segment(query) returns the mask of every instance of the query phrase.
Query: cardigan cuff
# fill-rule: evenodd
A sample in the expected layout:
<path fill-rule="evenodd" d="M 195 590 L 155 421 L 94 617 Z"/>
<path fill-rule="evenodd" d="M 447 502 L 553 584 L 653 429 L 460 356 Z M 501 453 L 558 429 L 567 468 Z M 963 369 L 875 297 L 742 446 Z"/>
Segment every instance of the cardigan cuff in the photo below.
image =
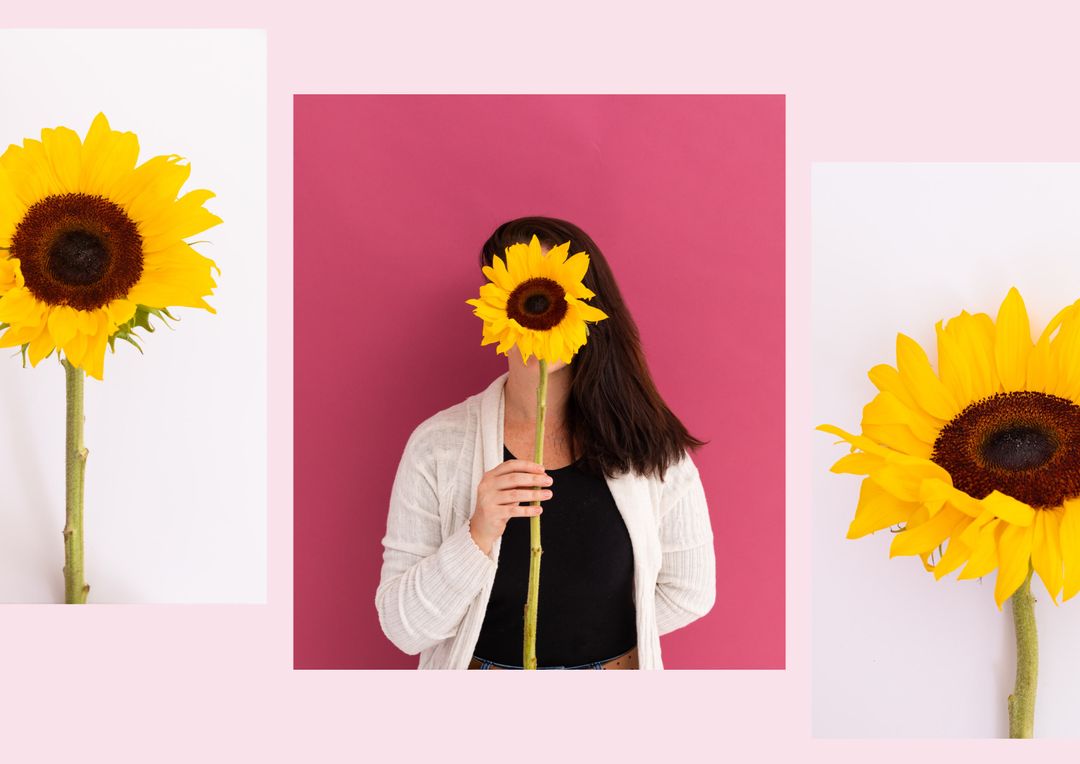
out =
<path fill-rule="evenodd" d="M 472 595 L 478 593 L 486 582 L 493 579 L 497 567 L 496 563 L 477 546 L 471 535 L 468 522 L 444 541 L 439 550 L 439 565 L 442 578 L 455 593 Z"/>

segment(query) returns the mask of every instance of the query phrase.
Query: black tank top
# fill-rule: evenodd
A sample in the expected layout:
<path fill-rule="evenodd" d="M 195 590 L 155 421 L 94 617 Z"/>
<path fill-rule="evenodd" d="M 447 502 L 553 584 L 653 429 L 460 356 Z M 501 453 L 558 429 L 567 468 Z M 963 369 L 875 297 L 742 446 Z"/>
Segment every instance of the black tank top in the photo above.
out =
<path fill-rule="evenodd" d="M 633 556 L 629 534 L 603 477 L 586 474 L 574 464 L 564 468 L 546 471 L 553 478 L 552 499 L 545 502 L 541 520 L 542 555 L 537 633 L 537 661 L 539 666 L 576 666 L 620 656 L 636 644 L 635 606 L 633 600 Z M 511 518 L 501 541 L 497 573 L 474 655 L 493 662 L 513 666 L 522 666 L 524 608 L 526 603 L 530 550 L 529 518 Z M 506 449 L 504 459 L 515 458 Z"/>

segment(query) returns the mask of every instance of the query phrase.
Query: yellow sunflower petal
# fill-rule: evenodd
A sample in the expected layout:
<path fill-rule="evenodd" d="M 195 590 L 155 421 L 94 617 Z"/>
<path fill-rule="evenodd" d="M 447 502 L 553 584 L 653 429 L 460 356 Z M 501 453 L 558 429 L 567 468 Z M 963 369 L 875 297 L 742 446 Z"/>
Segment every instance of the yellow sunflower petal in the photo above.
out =
<path fill-rule="evenodd" d="M 1027 527 L 1032 525 L 1036 511 L 1030 506 L 996 490 L 982 500 L 982 505 L 996 517 L 1003 520 L 1011 525 Z"/>
<path fill-rule="evenodd" d="M 576 353 L 580 348 L 586 344 L 588 335 L 587 325 L 577 312 L 571 308 L 567 311 L 573 316 L 572 320 L 563 322 L 562 327 L 565 337 L 572 354 Z"/>
<path fill-rule="evenodd" d="M 545 333 L 546 347 L 547 357 L 544 359 L 550 362 L 559 360 L 562 350 L 561 336 L 554 330 Z"/>
<path fill-rule="evenodd" d="M 494 256 L 492 266 L 486 266 L 482 269 L 484 274 L 489 280 L 502 289 L 504 293 L 508 295 L 516 287 L 516 283 L 512 280 L 504 262 L 502 258 Z"/>
<path fill-rule="evenodd" d="M 863 433 L 880 443 L 898 451 L 925 459 L 929 459 L 932 453 L 932 445 L 916 437 L 906 425 L 887 425 L 863 424 Z"/>
<path fill-rule="evenodd" d="M 566 259 L 565 266 L 563 270 L 564 276 L 569 282 L 580 284 L 586 275 L 590 262 L 588 254 L 584 252 L 579 252 Z M 573 295 L 578 298 L 581 295 Z"/>
<path fill-rule="evenodd" d="M 974 523 L 967 527 L 967 532 L 977 528 L 978 531 L 971 546 L 972 551 L 966 565 L 959 575 L 960 580 L 980 578 L 991 573 L 998 564 L 998 541 L 1005 528 L 1009 526 L 997 519 L 993 519 L 981 527 Z M 966 537 L 966 532 L 961 538 Z"/>
<path fill-rule="evenodd" d="M 55 345 L 47 328 L 43 325 L 36 336 L 28 342 L 27 357 L 32 367 L 36 367 L 41 361 L 55 349 Z"/>
<path fill-rule="evenodd" d="M 1065 501 L 1063 511 L 1060 521 L 1060 542 L 1064 568 L 1063 584 L 1064 582 L 1063 600 L 1069 600 L 1080 591 L 1080 498 Z"/>
<path fill-rule="evenodd" d="M 955 489 L 951 485 L 936 479 L 923 479 L 919 486 L 919 502 L 926 507 L 930 515 L 933 516 L 943 509 L 955 493 Z"/>
<path fill-rule="evenodd" d="M 216 282 L 210 274 L 209 268 L 200 264 L 198 259 L 194 257 L 186 261 L 176 261 L 154 267 L 148 262 L 138 283 L 130 289 L 125 298 L 130 301 L 151 307 L 160 308 L 179 306 L 205 309 L 213 313 L 213 308 L 203 299 L 203 295 L 209 295 L 216 286 Z M 183 249 L 190 249 L 187 245 L 183 244 Z"/>
<path fill-rule="evenodd" d="M 868 374 L 870 380 L 881 393 L 889 393 L 898 399 L 905 407 L 914 412 L 918 412 L 928 422 L 940 427 L 944 422 L 926 413 L 905 386 L 898 371 L 893 367 L 886 364 L 880 364 L 871 368 Z"/>
<path fill-rule="evenodd" d="M 69 363 L 80 369 L 90 339 L 87 335 L 80 332 L 75 335 L 63 348 L 64 354 Z"/>
<path fill-rule="evenodd" d="M 67 128 L 59 127 L 54 129 L 46 129 L 42 131 L 42 145 L 59 188 L 69 192 L 79 192 L 80 166 L 82 145 L 77 133 Z"/>
<path fill-rule="evenodd" d="M 999 568 L 994 595 L 999 608 L 1020 586 L 1026 578 L 1030 568 L 1033 531 L 1033 525 L 1023 526 L 1007 525 L 1001 536 L 998 546 Z"/>
<path fill-rule="evenodd" d="M 8 328 L 0 338 L 0 348 L 6 348 L 19 347 L 28 343 L 38 335 L 38 333 L 44 330 L 44 325 L 38 325 L 34 326 L 20 326 Z"/>
<path fill-rule="evenodd" d="M 1056 372 L 1048 383 L 1046 392 L 1077 401 L 1080 397 L 1080 322 L 1074 313 L 1062 319 L 1057 335 L 1050 342 L 1051 364 Z"/>
<path fill-rule="evenodd" d="M 934 567 L 933 571 L 935 578 L 939 580 L 943 577 L 956 570 L 970 559 L 972 550 L 957 539 L 957 534 L 963 531 L 959 526 L 953 534 L 942 557 Z M 966 522 L 971 523 L 970 519 Z"/>
<path fill-rule="evenodd" d="M 488 304 L 505 312 L 507 307 L 508 292 L 501 287 L 493 283 L 483 285 L 480 289 L 480 294 L 482 299 Z"/>
<path fill-rule="evenodd" d="M 139 147 L 137 136 L 133 133 L 112 130 L 104 114 L 99 113 L 93 121 L 83 145 L 82 165 L 79 184 L 80 190 L 87 193 L 108 196 L 124 177 L 131 173 L 137 162 Z"/>
<path fill-rule="evenodd" d="M 97 322 L 97 330 L 88 340 L 85 354 L 82 363 L 82 367 L 88 375 L 99 380 L 103 379 L 104 357 L 109 335 L 109 319 L 106 310 L 99 310 L 94 314 Z"/>
<path fill-rule="evenodd" d="M 531 351 L 537 358 L 546 360 L 548 357 L 548 337 L 547 333 L 528 330 L 527 333 L 531 341 Z M 526 362 L 529 358 L 523 352 L 523 357 Z"/>
<path fill-rule="evenodd" d="M 215 196 L 211 191 L 197 190 L 188 193 L 170 203 L 157 206 L 152 216 L 148 213 L 139 227 L 144 239 L 144 252 L 148 255 L 171 246 L 176 242 L 203 232 L 221 223 L 222 219 L 200 205 Z M 132 207 L 133 214 L 137 214 L 138 208 Z"/>
<path fill-rule="evenodd" d="M 581 300 L 587 300 L 596 296 L 595 293 L 586 287 L 580 282 L 569 282 L 571 283 L 563 285 L 568 296 Z"/>
<path fill-rule="evenodd" d="M 89 336 L 96 334 L 99 327 L 99 318 L 96 311 L 78 311 L 79 332 Z"/>
<path fill-rule="evenodd" d="M 850 444 L 853 450 L 857 449 L 882 458 L 886 464 L 897 465 L 912 465 L 918 469 L 934 471 L 934 475 L 948 480 L 947 473 L 935 464 L 926 460 L 901 453 L 877 443 L 870 438 L 860 435 L 853 435 L 833 425 L 824 424 L 817 426 L 817 430 L 831 434 Z"/>
<path fill-rule="evenodd" d="M 907 406 L 893 393 L 886 391 L 878 394 L 863 410 L 862 425 L 870 424 L 893 425 L 903 425 L 916 437 L 925 443 L 933 445 L 942 428 L 919 409 L 912 409 Z"/>
<path fill-rule="evenodd" d="M 908 520 L 918 506 L 918 503 L 900 501 L 869 479 L 862 481 L 856 514 L 848 529 L 847 538 L 854 539 L 885 529 L 890 528 Z"/>
<path fill-rule="evenodd" d="M 905 463 L 890 461 L 883 467 L 875 471 L 870 477 L 893 495 L 902 500 L 920 502 L 925 494 L 923 484 L 927 480 L 938 480 L 947 483 L 950 479 L 945 471 L 937 465 L 929 461 L 921 462 L 915 460 Z"/>
<path fill-rule="evenodd" d="M 573 347 L 571 340 L 567 333 L 556 328 L 554 331 L 557 335 L 559 340 L 559 351 L 557 355 L 558 359 L 567 364 L 571 363 L 573 355 L 576 353 L 577 348 Z"/>
<path fill-rule="evenodd" d="M 973 377 L 973 370 L 966 360 L 955 332 L 946 331 L 944 323 L 939 321 L 935 327 L 938 350 L 938 369 L 941 380 L 952 392 L 956 400 L 960 402 L 972 401 L 977 397 L 975 381 Z"/>
<path fill-rule="evenodd" d="M 510 348 L 516 345 L 521 353 L 524 363 L 528 360 L 533 351 L 532 333 L 522 327 L 515 320 L 511 319 L 507 322 L 508 326 L 508 341 L 504 352 L 508 352 Z"/>
<path fill-rule="evenodd" d="M 482 301 L 474 301 L 474 314 L 488 322 L 493 323 L 501 318 L 505 318 L 505 311 L 491 305 Z"/>
<path fill-rule="evenodd" d="M 581 320 L 586 321 L 597 322 L 608 318 L 607 314 L 589 304 L 574 298 L 569 298 L 567 301 L 573 308 L 576 314 Z"/>
<path fill-rule="evenodd" d="M 5 258 L 0 260 L 0 296 L 2 296 L 12 289 L 24 287 L 25 282 L 22 276 L 20 264 L 19 260 L 14 258 Z"/>
<path fill-rule="evenodd" d="M 498 343 L 496 350 L 499 353 L 507 353 L 519 339 L 517 331 L 513 328 L 508 326 L 504 331 L 499 333 L 492 338 L 497 339 Z"/>
<path fill-rule="evenodd" d="M 75 310 L 68 306 L 59 306 L 51 309 L 47 321 L 49 332 L 56 346 L 62 346 L 68 343 L 75 335 L 78 329 L 78 318 Z"/>
<path fill-rule="evenodd" d="M 565 270 L 563 267 L 569 253 L 570 241 L 564 243 L 553 247 L 547 252 L 546 259 L 555 272 L 559 272 Z"/>
<path fill-rule="evenodd" d="M 995 328 L 995 359 L 999 378 L 1005 392 L 1025 389 L 1028 358 L 1032 348 L 1030 326 L 1026 308 L 1016 287 L 1010 289 L 999 311 Z"/>
<path fill-rule="evenodd" d="M 958 510 L 974 518 L 985 514 L 989 515 L 986 510 L 981 501 L 976 499 L 962 491 L 944 483 L 940 483 L 947 495 L 945 500 L 952 506 Z"/>
<path fill-rule="evenodd" d="M 0 163 L 0 262 L 8 256 L 5 251 L 11 247 L 11 239 L 18 223 L 26 212 L 26 204 L 20 200 L 7 173 Z"/>
<path fill-rule="evenodd" d="M 1053 368 L 1051 363 L 1050 342 L 1048 337 L 1042 337 L 1034 346 L 1028 358 L 1026 378 L 1026 389 L 1038 392 L 1046 392 L 1048 383 L 1051 378 Z"/>
<path fill-rule="evenodd" d="M 125 299 L 112 300 L 107 307 L 108 314 L 110 319 L 113 324 L 118 326 L 125 323 L 133 318 L 137 309 L 137 305 L 133 301 Z"/>
<path fill-rule="evenodd" d="M 942 545 L 961 521 L 970 519 L 950 508 L 946 508 L 931 517 L 925 522 L 915 527 L 909 527 L 901 532 L 896 534 L 890 547 L 890 557 L 915 555 L 927 553 Z"/>
<path fill-rule="evenodd" d="M 6 323 L 13 326 L 26 325 L 37 325 L 43 321 L 46 316 L 46 306 L 42 303 L 25 287 L 16 287 L 7 291 L 0 300 L 0 323 Z"/>
<path fill-rule="evenodd" d="M 24 141 L 22 146 L 12 145 L 0 157 L 0 170 L 3 170 L 9 191 L 23 207 L 28 207 L 49 195 L 66 193 L 66 189 L 60 186 L 52 169 L 47 155 L 41 142 L 29 139 Z"/>
<path fill-rule="evenodd" d="M 915 341 L 900 333 L 896 342 L 897 368 L 905 386 L 924 411 L 933 416 L 946 421 L 958 413 L 960 408 L 952 394 L 932 370 L 925 352 Z"/>
<path fill-rule="evenodd" d="M 174 203 L 181 188 L 190 175 L 191 167 L 180 157 L 173 155 L 153 157 L 137 167 L 120 181 L 111 196 L 126 209 L 132 218 L 140 220 L 153 219 L 161 210 Z"/>
<path fill-rule="evenodd" d="M 879 456 L 860 452 L 856 452 L 842 457 L 829 470 L 838 474 L 850 474 L 867 475 L 884 465 L 884 460 Z"/>
<path fill-rule="evenodd" d="M 1035 512 L 1031 556 L 1032 565 L 1055 603 L 1062 587 L 1063 577 L 1060 529 L 1060 520 L 1063 510 L 1046 509 Z"/>
<path fill-rule="evenodd" d="M 1027 389 L 1041 392 L 1054 393 L 1060 381 L 1058 355 L 1062 347 L 1057 345 L 1056 352 L 1051 350 L 1051 345 L 1064 322 L 1072 323 L 1080 306 L 1080 300 L 1059 311 L 1042 332 L 1029 358 Z M 1069 386 L 1066 380 L 1065 387 Z"/>
<path fill-rule="evenodd" d="M 969 374 L 971 400 L 976 400 L 1000 391 L 1000 384 L 997 373 L 994 344 L 994 325 L 989 316 L 983 313 L 974 314 L 962 313 L 948 321 L 945 327 L 946 334 L 955 339 L 955 351 L 959 360 Z"/>

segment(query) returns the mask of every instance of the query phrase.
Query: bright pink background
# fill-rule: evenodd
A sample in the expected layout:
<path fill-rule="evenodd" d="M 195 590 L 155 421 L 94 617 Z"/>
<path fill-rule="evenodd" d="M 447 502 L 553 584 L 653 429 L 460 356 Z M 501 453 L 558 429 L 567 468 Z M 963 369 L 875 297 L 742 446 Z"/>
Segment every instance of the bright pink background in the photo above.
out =
<path fill-rule="evenodd" d="M 573 220 L 590 233 L 608 258 L 636 320 L 659 389 L 693 434 L 710 441 L 695 457 L 709 498 L 716 540 L 718 605 L 707 617 L 662 640 L 668 668 L 781 668 L 784 664 L 784 100 L 782 96 L 299 96 L 295 101 L 295 666 L 302 668 L 410 668 L 417 658 L 399 653 L 380 631 L 374 606 L 389 493 L 400 453 L 411 430 L 426 417 L 481 390 L 506 368 L 506 360 L 480 345 L 480 324 L 464 303 L 483 282 L 477 263 L 479 247 L 499 222 L 537 213 Z"/>

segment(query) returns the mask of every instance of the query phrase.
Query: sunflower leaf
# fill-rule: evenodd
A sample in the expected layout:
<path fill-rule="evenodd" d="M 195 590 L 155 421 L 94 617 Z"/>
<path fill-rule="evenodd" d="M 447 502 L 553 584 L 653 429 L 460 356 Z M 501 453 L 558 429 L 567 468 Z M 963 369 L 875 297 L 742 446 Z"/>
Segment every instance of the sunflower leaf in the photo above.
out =
<path fill-rule="evenodd" d="M 170 329 L 173 328 L 169 325 L 169 321 L 178 322 L 179 318 L 172 315 L 167 308 L 146 308 L 148 313 L 155 316 L 161 320 L 163 325 Z"/>
<path fill-rule="evenodd" d="M 122 340 L 132 345 L 142 354 L 143 350 L 137 339 L 139 337 L 130 330 L 126 328 L 122 328 L 109 337 L 108 341 L 111 351 L 115 353 L 115 344 L 116 340 Z"/>
<path fill-rule="evenodd" d="M 141 346 L 137 340 L 135 335 L 126 334 L 119 337 L 119 339 L 123 340 L 134 346 L 141 354 L 143 354 L 143 350 Z"/>
<path fill-rule="evenodd" d="M 163 325 L 171 329 L 169 321 L 178 321 L 177 317 L 173 316 L 166 308 L 155 308 L 142 305 L 138 305 L 132 318 L 118 327 L 109 340 L 110 349 L 115 352 L 115 340 L 122 340 L 136 347 L 141 354 L 143 351 L 136 330 L 141 329 L 149 333 L 155 332 L 156 328 L 150 318 L 155 317 L 159 319 Z"/>
<path fill-rule="evenodd" d="M 138 306 L 134 316 L 129 322 L 134 329 L 136 327 L 144 329 L 149 332 L 154 332 L 154 328 L 150 321 L 150 310 L 142 306 Z"/>

